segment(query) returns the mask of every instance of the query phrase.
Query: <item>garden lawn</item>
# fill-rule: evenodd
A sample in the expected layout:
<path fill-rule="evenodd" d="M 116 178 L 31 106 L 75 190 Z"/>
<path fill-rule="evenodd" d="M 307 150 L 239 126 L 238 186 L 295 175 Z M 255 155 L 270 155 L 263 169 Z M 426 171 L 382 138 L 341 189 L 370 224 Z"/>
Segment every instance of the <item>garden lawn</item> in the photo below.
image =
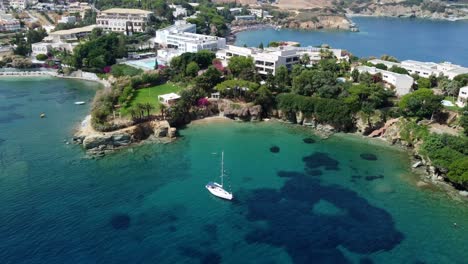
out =
<path fill-rule="evenodd" d="M 158 96 L 163 94 L 172 93 L 178 93 L 182 88 L 182 87 L 169 83 L 160 85 L 146 88 L 142 88 L 135 91 L 132 99 L 127 107 L 123 109 L 122 114 L 127 115 L 132 107 L 134 107 L 139 103 L 143 104 L 146 103 L 151 103 L 154 107 L 151 113 L 159 113 L 159 107 L 160 103 L 158 100 Z"/>

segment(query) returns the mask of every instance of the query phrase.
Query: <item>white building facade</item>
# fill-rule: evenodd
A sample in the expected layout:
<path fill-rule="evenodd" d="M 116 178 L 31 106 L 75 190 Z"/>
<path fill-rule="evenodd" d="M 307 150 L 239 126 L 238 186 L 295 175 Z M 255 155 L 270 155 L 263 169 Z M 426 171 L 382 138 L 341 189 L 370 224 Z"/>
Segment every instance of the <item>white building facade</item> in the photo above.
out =
<path fill-rule="evenodd" d="M 468 68 L 448 62 L 439 63 L 429 62 L 423 62 L 411 60 L 405 60 L 400 63 L 392 62 L 376 59 L 368 61 L 374 65 L 381 63 L 385 65 L 389 68 L 395 66 L 403 68 L 407 70 L 409 74 L 416 74 L 422 77 L 428 78 L 430 75 L 438 76 L 441 74 L 446 76 L 450 79 L 452 79 L 458 75 L 468 73 Z"/>
<path fill-rule="evenodd" d="M 226 39 L 224 38 L 199 34 L 196 34 L 196 25 L 188 23 L 184 21 L 176 21 L 176 23 L 172 26 L 156 31 L 155 43 L 162 47 L 177 49 L 179 53 L 190 52 L 197 52 L 202 50 L 206 50 L 215 51 L 219 49 L 223 49 L 226 45 Z"/>
<path fill-rule="evenodd" d="M 301 57 L 307 54 L 311 60 L 311 64 L 318 62 L 321 58 L 320 55 L 322 48 L 306 47 L 301 47 L 287 46 L 261 49 L 257 48 L 239 47 L 240 46 L 227 45 L 226 49 L 217 52 L 217 58 L 222 60 L 223 64 L 227 65 L 230 58 L 237 56 L 248 57 L 252 57 L 254 61 L 257 72 L 261 74 L 271 74 L 275 75 L 277 67 L 285 66 L 290 70 L 294 64 L 299 64 Z M 338 60 L 347 60 L 349 57 L 343 53 L 343 51 L 339 49 L 331 49 L 332 53 L 336 56 Z"/>
<path fill-rule="evenodd" d="M 136 9 L 112 8 L 113 9 L 104 10 L 97 16 L 96 21 L 97 25 L 101 27 L 106 30 L 116 32 L 122 32 L 126 34 L 132 34 L 132 32 L 144 32 L 146 26 L 148 22 L 150 14 L 152 14 L 152 12 L 144 10 Z"/>
<path fill-rule="evenodd" d="M 466 86 L 461 88 L 460 88 L 458 97 L 456 103 L 457 106 L 461 107 L 465 107 L 468 103 L 468 86 Z"/>
<path fill-rule="evenodd" d="M 291 47 L 271 48 L 267 48 L 263 50 L 257 48 L 237 47 L 239 46 L 228 45 L 226 49 L 218 51 L 216 55 L 226 65 L 230 58 L 239 56 L 246 57 L 252 57 L 256 69 L 259 74 L 265 75 L 270 73 L 275 75 L 277 68 L 284 65 L 289 69 L 293 67 L 291 66 L 300 62 L 300 56 L 297 51 L 297 50 Z"/>
<path fill-rule="evenodd" d="M 383 81 L 387 82 L 395 87 L 395 94 L 400 97 L 411 92 L 414 81 L 412 77 L 405 74 L 400 74 L 384 70 L 379 69 L 374 67 L 363 66 L 359 66 L 355 68 L 361 73 L 366 72 L 373 75 L 380 73 L 382 76 Z"/>
<path fill-rule="evenodd" d="M 84 37 L 90 34 L 95 27 L 96 29 L 96 25 L 91 25 L 85 27 L 69 29 L 70 30 L 63 30 L 52 32 L 41 42 L 35 43 L 32 44 L 32 55 L 35 56 L 39 54 L 48 54 L 52 49 L 61 50 L 66 50 L 73 53 L 73 50 L 79 43 L 80 38 Z"/>
<path fill-rule="evenodd" d="M 21 25 L 18 19 L 0 19 L 0 32 L 4 31 L 8 32 L 17 31 L 21 29 Z"/>

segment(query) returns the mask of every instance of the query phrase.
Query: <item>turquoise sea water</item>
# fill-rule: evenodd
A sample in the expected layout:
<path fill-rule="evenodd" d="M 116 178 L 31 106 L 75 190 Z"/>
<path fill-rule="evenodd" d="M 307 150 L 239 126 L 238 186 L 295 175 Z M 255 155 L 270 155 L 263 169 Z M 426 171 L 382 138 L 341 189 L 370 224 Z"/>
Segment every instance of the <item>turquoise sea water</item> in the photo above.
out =
<path fill-rule="evenodd" d="M 328 31 L 310 31 L 290 30 L 286 29 L 277 31 L 271 29 L 247 31 L 237 34 L 236 45 L 258 46 L 262 42 L 266 45 L 271 41 L 299 41 L 304 47 L 309 45 L 316 46 L 326 43 L 335 48 L 345 49 L 360 57 L 375 56 L 379 57 L 384 54 L 390 54 L 401 60 L 410 59 L 435 62 L 448 61 L 466 66 L 468 66 L 468 21 L 459 21 L 455 22 L 435 20 L 417 19 L 389 18 L 356 17 L 352 20 L 359 26 L 360 32 Z"/>
<path fill-rule="evenodd" d="M 430 188 L 422 189 L 416 187 L 417 176 L 410 174 L 407 153 L 378 143 L 347 135 L 339 135 L 322 141 L 303 128 L 272 123 L 219 123 L 190 125 L 176 142 L 164 145 L 151 144 L 130 148 L 98 160 L 86 159 L 80 146 L 64 144 L 71 137 L 73 129 L 87 113 L 89 105 L 75 106 L 73 101 L 90 101 L 96 88 L 94 84 L 58 79 L 28 79 L 16 80 L 0 79 L 0 258 L 2 263 L 467 263 L 468 209 L 466 204 L 452 200 L 444 193 Z M 236 200 L 232 202 L 223 201 L 210 195 L 203 185 L 219 175 L 220 150 L 225 150 L 225 164 Z M 303 139 L 311 137 L 315 143 L 305 144 Z M 271 146 L 279 146 L 278 154 L 270 151 Z M 40 112 L 46 112 L 47 118 L 39 119 Z"/>

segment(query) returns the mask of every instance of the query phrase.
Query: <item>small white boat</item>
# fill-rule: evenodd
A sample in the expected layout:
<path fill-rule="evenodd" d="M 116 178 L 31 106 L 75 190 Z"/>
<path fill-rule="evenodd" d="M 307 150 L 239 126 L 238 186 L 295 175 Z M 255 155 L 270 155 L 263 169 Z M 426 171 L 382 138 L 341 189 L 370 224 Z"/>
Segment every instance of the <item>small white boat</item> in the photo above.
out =
<path fill-rule="evenodd" d="M 78 101 L 73 104 L 77 105 L 83 105 L 86 103 L 83 101 Z"/>
<path fill-rule="evenodd" d="M 212 194 L 218 197 L 228 200 L 232 200 L 233 198 L 233 194 L 225 190 L 223 184 L 224 184 L 224 180 L 223 178 L 225 177 L 224 172 L 224 152 L 222 152 L 221 169 L 221 174 L 220 176 L 221 180 L 221 184 L 214 182 L 208 182 L 205 187 Z"/>

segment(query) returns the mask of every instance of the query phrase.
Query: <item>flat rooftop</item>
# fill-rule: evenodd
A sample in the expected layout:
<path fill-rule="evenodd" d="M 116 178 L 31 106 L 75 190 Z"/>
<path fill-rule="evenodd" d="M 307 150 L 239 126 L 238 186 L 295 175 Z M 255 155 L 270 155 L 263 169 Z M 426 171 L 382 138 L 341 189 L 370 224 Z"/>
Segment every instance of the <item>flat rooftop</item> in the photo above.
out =
<path fill-rule="evenodd" d="M 134 9 L 118 8 L 110 8 L 112 9 L 108 9 L 101 12 L 107 14 L 123 14 L 140 15 L 147 15 L 153 13 L 150 11 L 138 9 Z"/>
<path fill-rule="evenodd" d="M 54 35 L 57 36 L 66 35 L 77 34 L 81 33 L 90 32 L 95 28 L 98 27 L 95 25 L 91 25 L 83 27 L 65 30 L 61 30 L 49 33 L 49 35 L 54 36 Z"/>

